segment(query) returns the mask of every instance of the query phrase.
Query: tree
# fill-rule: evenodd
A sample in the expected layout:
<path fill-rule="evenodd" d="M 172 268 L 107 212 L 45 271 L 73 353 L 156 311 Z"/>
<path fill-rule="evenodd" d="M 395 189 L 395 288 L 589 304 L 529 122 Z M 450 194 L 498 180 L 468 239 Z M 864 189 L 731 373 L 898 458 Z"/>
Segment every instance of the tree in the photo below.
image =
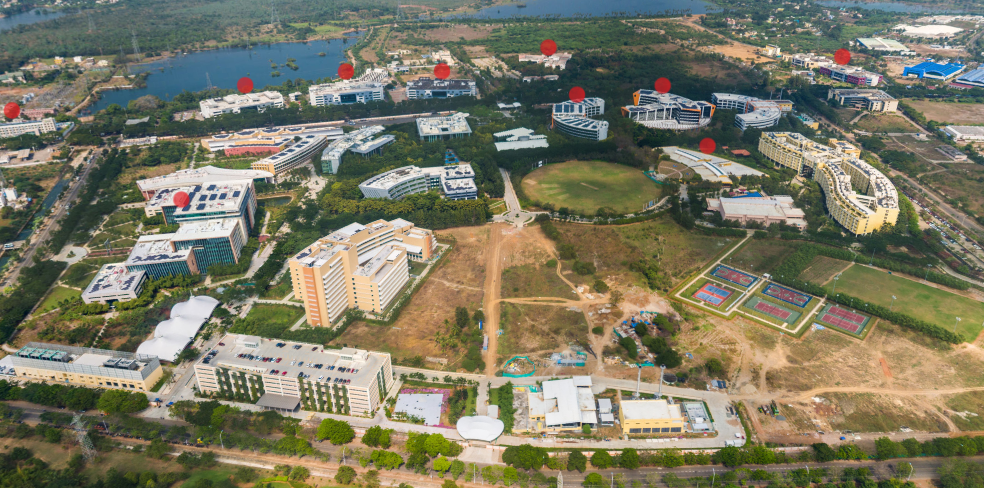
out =
<path fill-rule="evenodd" d="M 424 444 L 424 448 L 428 455 L 433 458 L 445 450 L 448 442 L 441 434 L 432 434 L 427 437 Z"/>
<path fill-rule="evenodd" d="M 576 470 L 582 473 L 586 470 L 588 458 L 580 451 L 571 451 L 568 457 L 568 462 L 567 467 L 568 471 L 572 471 Z"/>
<path fill-rule="evenodd" d="M 136 392 L 128 392 L 124 390 L 108 390 L 101 395 L 96 405 L 98 409 L 109 414 L 120 413 L 134 413 L 145 409 L 149 406 L 149 401 L 144 393 Z"/>
<path fill-rule="evenodd" d="M 828 444 L 824 443 L 814 443 L 812 446 L 814 453 L 814 459 L 818 462 L 824 463 L 832 461 L 836 459 L 836 454 L 832 448 Z"/>
<path fill-rule="evenodd" d="M 893 441 L 887 437 L 881 437 L 875 440 L 876 454 L 879 459 L 887 459 L 904 456 L 906 454 L 906 450 L 900 443 Z"/>
<path fill-rule="evenodd" d="M 604 450 L 595 450 L 593 454 L 590 459 L 591 465 L 599 469 L 608 469 L 614 465 L 614 460 L 608 452 Z"/>
<path fill-rule="evenodd" d="M 436 471 L 443 477 L 445 472 L 447 472 L 451 467 L 452 462 L 443 456 L 439 456 L 433 460 L 432 464 L 432 468 Z"/>
<path fill-rule="evenodd" d="M 456 480 L 464 473 L 465 469 L 465 462 L 455 459 L 451 464 L 450 472 L 454 479 Z"/>
<path fill-rule="evenodd" d="M 721 361 L 717 358 L 710 358 L 705 364 L 705 368 L 708 374 L 712 376 L 717 376 L 724 372 L 724 367 Z"/>
<path fill-rule="evenodd" d="M 911 475 L 913 471 L 913 467 L 911 463 L 902 461 L 898 463 L 895 468 L 896 476 L 901 479 L 907 478 Z"/>
<path fill-rule="evenodd" d="M 303 466 L 294 466 L 288 475 L 288 480 L 299 481 L 303 481 L 310 477 L 310 473 L 309 469 Z"/>
<path fill-rule="evenodd" d="M 367 429 L 361 440 L 362 444 L 372 447 L 380 447 L 379 439 L 383 430 L 380 426 L 373 426 Z"/>
<path fill-rule="evenodd" d="M 737 446 L 727 446 L 717 452 L 717 458 L 724 466 L 731 467 L 736 467 L 742 465 L 742 452 Z"/>
<path fill-rule="evenodd" d="M 158 438 L 152 440 L 150 445 L 147 449 L 147 456 L 156 459 L 163 459 L 167 458 L 171 451 L 169 444 L 163 440 Z"/>
<path fill-rule="evenodd" d="M 626 355 L 631 359 L 635 360 L 638 356 L 637 346 L 633 338 L 629 337 L 624 337 L 619 341 L 619 345 L 623 347 L 626 351 Z"/>
<path fill-rule="evenodd" d="M 631 448 L 623 449 L 620 459 L 620 467 L 627 469 L 633 470 L 637 469 L 640 465 L 640 458 L 636 449 Z"/>
<path fill-rule="evenodd" d="M 347 422 L 331 419 L 324 419 L 319 426 L 315 437 L 319 440 L 328 439 L 332 444 L 337 445 L 346 444 L 352 441 L 355 435 L 354 431 Z"/>
<path fill-rule="evenodd" d="M 583 424 L 582 427 L 582 433 L 586 435 L 592 434 L 591 433 L 591 426 L 588 424 Z"/>
<path fill-rule="evenodd" d="M 445 479 L 441 486 L 441 488 L 458 488 L 458 486 L 455 482 L 455 481 L 449 478 Z"/>
<path fill-rule="evenodd" d="M 591 473 L 586 476 L 583 482 L 583 486 L 586 488 L 603 488 L 608 486 L 605 481 L 599 473 Z"/>
<path fill-rule="evenodd" d="M 503 461 L 508 465 L 527 470 L 538 470 L 546 463 L 547 455 L 546 450 L 542 448 L 532 446 L 527 444 L 516 446 L 509 446 L 503 453 Z"/>
<path fill-rule="evenodd" d="M 336 482 L 346 485 L 350 484 L 354 481 L 357 476 L 356 471 L 351 467 L 343 465 L 339 467 L 338 471 L 334 478 Z"/>

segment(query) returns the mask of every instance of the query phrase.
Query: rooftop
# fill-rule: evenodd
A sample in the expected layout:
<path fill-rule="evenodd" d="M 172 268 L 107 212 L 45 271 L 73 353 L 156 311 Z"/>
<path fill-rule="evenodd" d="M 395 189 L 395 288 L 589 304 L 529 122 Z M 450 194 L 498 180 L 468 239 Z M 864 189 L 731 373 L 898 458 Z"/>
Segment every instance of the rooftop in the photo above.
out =
<path fill-rule="evenodd" d="M 357 78 L 346 80 L 338 80 L 327 84 L 313 85 L 309 86 L 309 94 L 312 96 L 317 96 L 325 94 L 336 94 L 356 92 L 371 90 L 384 87 L 389 79 L 387 71 L 383 69 L 369 69 Z"/>
<path fill-rule="evenodd" d="M 265 171 L 251 170 L 239 170 L 219 168 L 211 166 L 205 166 L 199 168 L 176 171 L 170 174 L 136 181 L 136 184 L 141 191 L 157 190 L 162 188 L 204 184 L 212 182 L 233 181 L 247 179 L 274 178 L 273 174 Z"/>
<path fill-rule="evenodd" d="M 216 219 L 199 221 L 187 222 L 181 224 L 176 232 L 170 235 L 172 240 L 177 241 L 197 239 L 225 238 L 230 236 L 239 229 L 240 222 L 240 218 L 225 218 L 223 219 Z"/>
<path fill-rule="evenodd" d="M 125 266 L 119 263 L 112 263 L 103 265 L 83 293 L 89 295 L 97 295 L 130 291 L 140 284 L 146 271 L 128 272 Z"/>
<path fill-rule="evenodd" d="M 471 134 L 472 131 L 466 119 L 470 115 L 467 113 L 457 113 L 453 115 L 442 117 L 420 118 L 416 120 L 418 131 L 421 137 L 457 134 Z"/>
<path fill-rule="evenodd" d="M 874 50 L 893 51 L 908 51 L 909 48 L 895 40 L 882 38 L 858 38 L 857 41 L 866 48 Z"/>
<path fill-rule="evenodd" d="M 272 91 L 244 94 L 231 94 L 224 97 L 209 99 L 201 101 L 202 108 L 213 110 L 223 110 L 235 107 L 245 107 L 269 104 L 283 104 L 283 97 L 279 92 Z"/>
<path fill-rule="evenodd" d="M 623 417 L 627 420 L 675 419 L 683 417 L 679 404 L 670 404 L 665 400 L 623 400 L 621 403 L 621 410 Z"/>
<path fill-rule="evenodd" d="M 443 80 L 426 77 L 422 77 L 416 80 L 407 81 L 407 88 L 415 90 L 467 90 L 474 89 L 476 85 L 475 80 L 463 79 L 447 79 Z"/>
<path fill-rule="evenodd" d="M 191 248 L 177 251 L 172 250 L 171 238 L 175 234 L 160 234 L 156 235 L 140 236 L 124 264 L 128 266 L 153 263 L 158 263 L 172 261 L 186 261 L 192 252 Z"/>
<path fill-rule="evenodd" d="M 179 218 L 183 213 L 222 212 L 239 209 L 244 198 L 246 197 L 252 183 L 250 180 L 241 181 L 208 183 L 200 185 L 169 188 L 162 188 L 146 203 L 146 208 L 155 209 L 168 206 L 176 206 L 174 199 L 177 194 L 183 192 L 189 199 L 187 205 L 176 209 L 174 215 Z"/>

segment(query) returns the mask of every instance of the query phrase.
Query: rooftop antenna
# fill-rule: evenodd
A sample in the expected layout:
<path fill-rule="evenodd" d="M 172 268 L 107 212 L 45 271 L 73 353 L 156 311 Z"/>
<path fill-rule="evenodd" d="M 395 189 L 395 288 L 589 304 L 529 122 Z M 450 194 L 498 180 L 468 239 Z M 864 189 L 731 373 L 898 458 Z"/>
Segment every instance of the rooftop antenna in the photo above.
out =
<path fill-rule="evenodd" d="M 88 436 L 84 425 L 81 419 L 83 413 L 76 413 L 71 424 L 76 434 L 77 440 L 82 449 L 85 460 L 89 463 L 95 456 L 95 450 L 91 440 Z"/>

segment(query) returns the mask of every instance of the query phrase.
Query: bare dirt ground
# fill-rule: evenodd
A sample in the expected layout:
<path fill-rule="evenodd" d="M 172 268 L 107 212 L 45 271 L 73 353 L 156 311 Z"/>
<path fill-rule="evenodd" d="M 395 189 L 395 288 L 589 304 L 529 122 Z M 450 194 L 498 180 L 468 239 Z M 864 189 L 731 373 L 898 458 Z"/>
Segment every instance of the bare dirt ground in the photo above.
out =
<path fill-rule="evenodd" d="M 459 25 L 453 24 L 448 27 L 436 29 L 429 29 L 423 32 L 425 38 L 439 42 L 456 41 L 462 38 L 469 40 L 481 39 L 487 37 L 496 26 L 482 26 L 474 27 L 466 25 Z"/>
<path fill-rule="evenodd" d="M 950 123 L 959 124 L 965 123 L 970 124 L 976 124 L 984 120 L 984 104 L 980 103 L 951 103 L 920 100 L 906 100 L 906 103 L 923 113 L 928 120 Z"/>

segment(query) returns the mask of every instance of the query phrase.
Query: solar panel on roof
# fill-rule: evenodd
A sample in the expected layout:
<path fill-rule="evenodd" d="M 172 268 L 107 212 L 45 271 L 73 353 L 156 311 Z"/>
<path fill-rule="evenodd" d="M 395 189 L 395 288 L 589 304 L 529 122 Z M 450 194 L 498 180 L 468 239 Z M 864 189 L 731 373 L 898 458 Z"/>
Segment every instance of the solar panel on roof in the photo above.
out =
<path fill-rule="evenodd" d="M 182 211 L 188 211 L 191 207 L 192 206 L 188 205 L 184 207 L 183 206 Z"/>
<path fill-rule="evenodd" d="M 219 195 L 213 194 L 209 197 L 209 201 L 214 201 L 218 196 Z"/>
<path fill-rule="evenodd" d="M 240 196 L 241 192 L 239 191 L 234 191 L 233 194 L 233 198 L 236 198 Z"/>
<path fill-rule="evenodd" d="M 223 200 L 226 199 L 227 195 L 227 193 L 221 193 L 218 198 L 219 200 Z"/>
<path fill-rule="evenodd" d="M 194 187 L 193 192 L 197 192 L 201 191 L 201 185 L 198 185 Z"/>
<path fill-rule="evenodd" d="M 204 209 L 206 206 L 206 204 L 202 203 L 201 203 L 197 205 L 196 210 L 200 211 Z"/>
<path fill-rule="evenodd" d="M 216 185 L 209 185 L 207 188 L 208 191 L 211 191 L 215 189 Z"/>

